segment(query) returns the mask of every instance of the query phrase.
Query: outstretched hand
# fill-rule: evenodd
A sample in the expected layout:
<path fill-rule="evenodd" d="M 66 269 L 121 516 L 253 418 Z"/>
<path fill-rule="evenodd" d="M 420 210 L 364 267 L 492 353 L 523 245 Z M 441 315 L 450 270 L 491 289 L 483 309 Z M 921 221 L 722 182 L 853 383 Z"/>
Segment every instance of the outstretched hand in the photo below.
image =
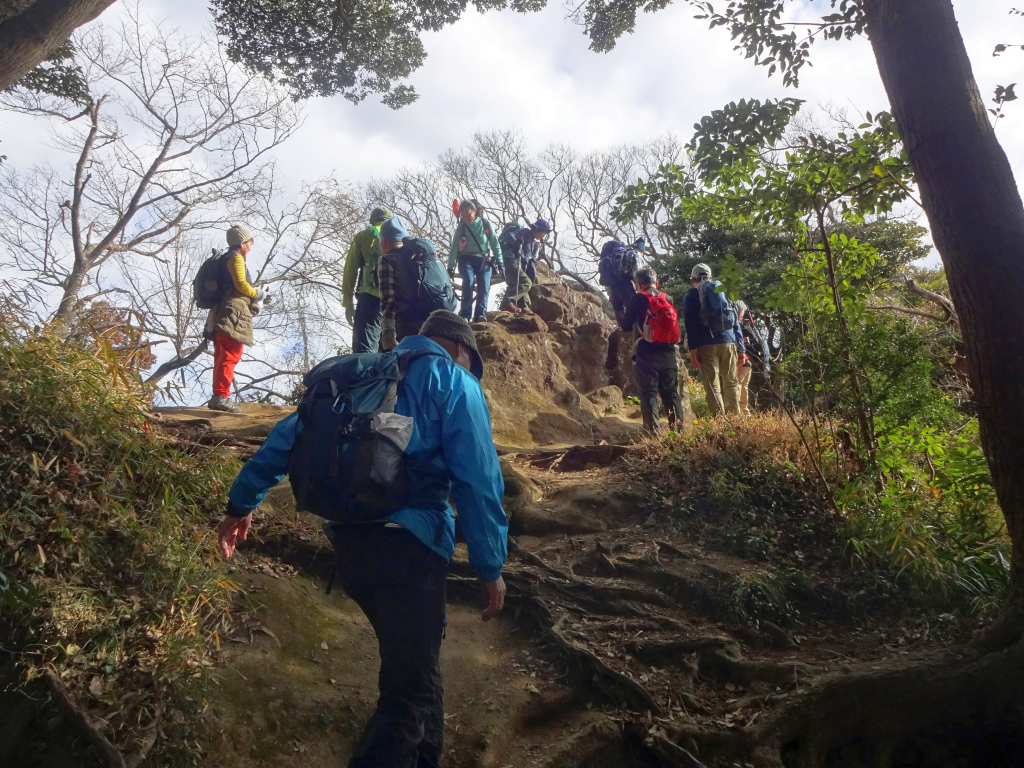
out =
<path fill-rule="evenodd" d="M 483 589 L 485 604 L 485 608 L 482 614 L 482 620 L 486 622 L 494 618 L 503 609 L 506 592 L 505 583 L 500 575 L 496 581 L 483 583 Z"/>
<path fill-rule="evenodd" d="M 248 515 L 241 517 L 226 515 L 218 527 L 218 546 L 221 553 L 225 558 L 230 559 L 234 553 L 237 541 L 246 539 L 252 520 L 252 511 Z"/>

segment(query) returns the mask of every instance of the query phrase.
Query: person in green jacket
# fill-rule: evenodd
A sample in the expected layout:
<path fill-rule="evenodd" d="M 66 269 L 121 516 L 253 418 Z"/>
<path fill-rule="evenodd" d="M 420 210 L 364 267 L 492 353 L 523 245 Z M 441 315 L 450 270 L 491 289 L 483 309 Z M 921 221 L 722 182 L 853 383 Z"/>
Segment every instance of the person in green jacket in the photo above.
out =
<path fill-rule="evenodd" d="M 492 261 L 497 264 L 502 255 L 492 224 L 480 215 L 479 204 L 474 200 L 462 200 L 459 206 L 460 222 L 453 236 L 447 264 L 449 275 L 453 275 L 456 264 L 462 281 L 462 291 L 460 316 L 474 322 L 483 320 L 487 308 L 492 268 Z"/>
<path fill-rule="evenodd" d="M 351 244 L 345 264 L 342 290 L 346 319 L 352 327 L 352 349 L 353 353 L 378 352 L 381 330 L 380 292 L 376 284 L 376 268 L 381 255 L 379 232 L 381 223 L 391 218 L 393 214 L 387 208 L 377 207 L 370 214 L 370 226 L 356 235 Z M 353 296 L 356 292 L 356 306 L 353 308 Z"/>

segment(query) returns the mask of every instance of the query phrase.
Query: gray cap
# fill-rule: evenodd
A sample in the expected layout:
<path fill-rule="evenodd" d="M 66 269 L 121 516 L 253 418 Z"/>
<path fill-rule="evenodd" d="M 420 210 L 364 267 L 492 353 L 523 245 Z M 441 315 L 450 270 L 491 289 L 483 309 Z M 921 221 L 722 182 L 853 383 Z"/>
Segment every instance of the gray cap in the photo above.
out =
<path fill-rule="evenodd" d="M 478 380 L 482 379 L 484 371 L 482 360 L 478 350 L 474 332 L 467 320 L 450 311 L 440 309 L 431 313 L 420 329 L 419 335 L 429 337 L 440 337 L 461 345 L 470 350 L 472 359 L 470 371 Z"/>
<path fill-rule="evenodd" d="M 226 235 L 227 242 L 229 246 L 236 247 L 249 240 L 253 239 L 253 235 L 249 228 L 243 224 L 237 224 L 232 226 L 227 230 Z"/>
<path fill-rule="evenodd" d="M 712 274 L 711 269 L 707 264 L 699 263 L 694 266 L 691 272 L 691 280 L 698 279 L 703 275 L 711 278 Z"/>

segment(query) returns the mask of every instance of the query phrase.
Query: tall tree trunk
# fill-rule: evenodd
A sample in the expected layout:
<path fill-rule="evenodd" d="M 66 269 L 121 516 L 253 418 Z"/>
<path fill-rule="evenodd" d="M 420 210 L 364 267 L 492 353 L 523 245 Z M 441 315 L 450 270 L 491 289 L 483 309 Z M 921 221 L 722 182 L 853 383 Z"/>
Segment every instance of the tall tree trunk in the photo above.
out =
<path fill-rule="evenodd" d="M 1024 409 L 1021 398 L 1024 381 L 1024 350 L 1010 342 L 1024 327 L 1024 207 L 1006 156 L 995 138 L 955 17 L 951 0 L 863 0 L 867 28 L 889 100 L 916 175 L 936 246 L 942 258 L 966 345 L 968 365 L 979 411 L 982 442 L 1013 546 L 1014 606 L 1024 605 Z"/>
<path fill-rule="evenodd" d="M 80 26 L 94 19 L 116 0 L 36 0 L 27 4 L 26 8 L 9 15 L 3 13 L 5 5 L 11 5 L 10 0 L 0 4 L 0 63 L 0 91 L 8 89 L 35 67 L 64 42 Z"/>

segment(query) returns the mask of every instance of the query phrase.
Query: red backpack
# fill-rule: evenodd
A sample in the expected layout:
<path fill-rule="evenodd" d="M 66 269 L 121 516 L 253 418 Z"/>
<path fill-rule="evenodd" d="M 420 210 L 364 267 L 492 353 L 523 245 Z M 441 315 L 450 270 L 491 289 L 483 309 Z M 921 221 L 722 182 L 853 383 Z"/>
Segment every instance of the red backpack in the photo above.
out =
<path fill-rule="evenodd" d="M 644 341 L 660 343 L 677 343 L 680 339 L 680 332 L 677 312 L 672 301 L 665 292 L 659 292 L 655 295 L 648 291 L 638 292 L 648 298 L 648 310 L 642 333 Z"/>

